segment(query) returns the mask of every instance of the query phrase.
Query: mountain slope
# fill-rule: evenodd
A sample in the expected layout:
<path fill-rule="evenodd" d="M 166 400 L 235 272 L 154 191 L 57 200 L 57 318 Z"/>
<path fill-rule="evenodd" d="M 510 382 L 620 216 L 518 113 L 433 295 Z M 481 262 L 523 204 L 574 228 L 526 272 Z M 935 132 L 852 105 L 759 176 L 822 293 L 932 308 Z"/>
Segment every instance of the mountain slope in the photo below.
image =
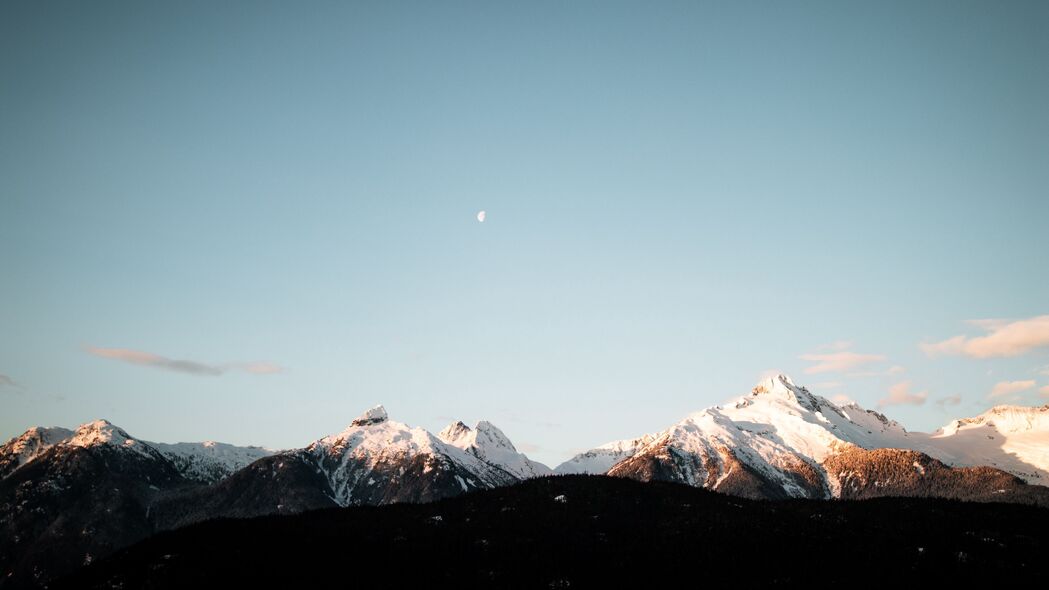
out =
<path fill-rule="evenodd" d="M 49 446 L 0 481 L 0 572 L 6 578 L 43 581 L 151 534 L 154 530 L 148 518 L 151 505 L 163 493 L 199 485 L 183 476 L 159 451 L 134 439 L 121 429 L 104 420 L 82 425 L 69 436 Z"/>

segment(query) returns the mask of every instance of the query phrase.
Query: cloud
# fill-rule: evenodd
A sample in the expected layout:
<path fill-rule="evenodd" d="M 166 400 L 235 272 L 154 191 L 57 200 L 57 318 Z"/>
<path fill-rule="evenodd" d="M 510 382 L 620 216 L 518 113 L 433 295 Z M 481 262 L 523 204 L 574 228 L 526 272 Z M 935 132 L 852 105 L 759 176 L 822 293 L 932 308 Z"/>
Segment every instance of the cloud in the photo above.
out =
<path fill-rule="evenodd" d="M 1018 356 L 1039 348 L 1049 347 L 1049 314 L 1026 319 L 1013 321 L 1005 320 L 972 320 L 968 322 L 990 333 L 984 336 L 972 337 L 961 335 L 938 342 L 920 344 L 921 349 L 930 357 L 949 355 L 962 355 L 974 358 L 986 358 Z"/>
<path fill-rule="evenodd" d="M 833 381 L 826 381 L 824 382 L 819 382 L 812 384 L 812 388 L 819 390 L 835 389 L 843 386 L 843 382 Z"/>
<path fill-rule="evenodd" d="M 953 395 L 938 399 L 935 403 L 941 407 L 948 406 L 953 406 L 961 404 L 962 399 L 960 395 Z"/>
<path fill-rule="evenodd" d="M 254 362 L 252 363 L 241 363 L 229 365 L 232 368 L 236 368 L 254 374 L 273 374 L 283 371 L 283 368 L 275 364 L 264 362 Z"/>
<path fill-rule="evenodd" d="M 896 365 L 889 368 L 886 372 L 886 374 L 893 375 L 903 373 L 906 369 L 902 366 Z"/>
<path fill-rule="evenodd" d="M 526 453 L 534 453 L 538 452 L 542 450 L 541 446 L 536 444 L 522 441 L 516 445 L 519 451 Z"/>
<path fill-rule="evenodd" d="M 838 372 L 843 373 L 860 366 L 867 364 L 886 360 L 886 356 L 874 354 L 863 354 L 845 351 L 821 354 L 810 354 L 800 355 L 800 359 L 817 363 L 803 370 L 807 374 L 815 374 L 829 372 Z"/>
<path fill-rule="evenodd" d="M 188 374 L 202 376 L 219 376 L 231 370 L 239 370 L 255 374 L 270 374 L 280 372 L 282 368 L 274 364 L 263 362 L 215 364 L 211 364 L 188 360 L 172 359 L 148 352 L 129 349 L 92 347 L 87 347 L 85 351 L 95 356 L 117 360 L 132 364 L 163 369 Z"/>
<path fill-rule="evenodd" d="M 1039 394 L 1044 397 L 1049 397 L 1049 384 L 1038 389 Z"/>
<path fill-rule="evenodd" d="M 904 381 L 889 388 L 889 395 L 878 402 L 878 406 L 881 407 L 892 405 L 922 405 L 926 402 L 927 396 L 927 392 L 923 391 L 916 393 L 910 393 L 911 381 Z"/>
<path fill-rule="evenodd" d="M 831 402 L 840 407 L 842 407 L 851 404 L 855 404 L 856 402 L 847 396 L 843 394 L 835 394 L 830 400 Z"/>
<path fill-rule="evenodd" d="M 1024 381 L 1005 381 L 996 383 L 988 397 L 990 399 L 996 398 L 1028 390 L 1035 386 L 1035 380 L 1028 380 Z"/>
<path fill-rule="evenodd" d="M 17 385 L 11 378 L 4 374 L 0 374 L 0 387 L 16 387 Z"/>

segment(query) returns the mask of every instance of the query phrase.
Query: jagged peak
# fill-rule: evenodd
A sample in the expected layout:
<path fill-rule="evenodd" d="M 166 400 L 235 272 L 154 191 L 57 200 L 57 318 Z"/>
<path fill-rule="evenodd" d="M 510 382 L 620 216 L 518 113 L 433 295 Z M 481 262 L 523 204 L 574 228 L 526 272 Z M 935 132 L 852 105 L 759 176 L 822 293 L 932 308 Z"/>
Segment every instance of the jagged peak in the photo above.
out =
<path fill-rule="evenodd" d="M 475 429 L 478 439 L 485 439 L 490 442 L 516 452 L 516 449 L 507 436 L 497 427 L 493 424 L 487 421 L 479 421 Z"/>
<path fill-rule="evenodd" d="M 781 373 L 761 380 L 751 391 L 751 396 L 769 395 L 775 397 L 779 397 L 794 401 L 804 408 L 815 412 L 819 412 L 820 402 L 806 387 L 796 385 L 789 375 Z"/>
<path fill-rule="evenodd" d="M 438 438 L 444 442 L 448 443 L 452 443 L 466 436 L 468 436 L 471 430 L 466 424 L 461 421 L 457 421 L 448 425 L 448 426 L 438 433 Z"/>
<path fill-rule="evenodd" d="M 366 411 L 357 418 L 350 424 L 357 427 L 383 423 L 388 420 L 388 415 L 383 405 L 379 404 Z"/>

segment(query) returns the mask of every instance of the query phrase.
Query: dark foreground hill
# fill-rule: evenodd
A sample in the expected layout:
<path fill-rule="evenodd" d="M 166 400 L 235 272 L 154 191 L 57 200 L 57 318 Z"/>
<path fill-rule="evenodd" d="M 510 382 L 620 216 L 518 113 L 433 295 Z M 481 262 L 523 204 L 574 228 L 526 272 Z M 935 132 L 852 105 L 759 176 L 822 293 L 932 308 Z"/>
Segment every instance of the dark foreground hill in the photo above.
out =
<path fill-rule="evenodd" d="M 817 586 L 934 582 L 1044 582 L 1049 579 L 1049 510 L 1032 506 L 908 498 L 881 498 L 859 501 L 752 501 L 680 485 L 596 476 L 567 476 L 544 478 L 433 503 L 320 510 L 297 515 L 214 520 L 156 536 L 95 563 L 54 585 L 63 588 L 309 587 L 320 584 L 333 588 L 402 587 L 409 585 L 566 588 L 602 585 L 650 584 L 682 578 L 694 585 L 716 581 Z"/>

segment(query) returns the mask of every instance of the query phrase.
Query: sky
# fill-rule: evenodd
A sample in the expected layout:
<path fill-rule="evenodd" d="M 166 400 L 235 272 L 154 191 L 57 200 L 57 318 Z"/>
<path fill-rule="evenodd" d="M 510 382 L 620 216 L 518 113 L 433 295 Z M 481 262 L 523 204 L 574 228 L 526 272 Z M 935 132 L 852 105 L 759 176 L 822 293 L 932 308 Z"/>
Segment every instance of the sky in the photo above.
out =
<path fill-rule="evenodd" d="M 392 419 L 437 431 L 453 420 L 494 422 L 530 457 L 552 465 L 594 445 L 664 429 L 689 413 L 745 395 L 763 375 L 783 371 L 818 395 L 881 410 L 911 430 L 927 431 L 1000 403 L 1045 404 L 1049 393 L 1049 2 L 999 2 L 91 2 L 8 1 L 0 8 L 0 439 L 35 425 L 69 426 L 104 417 L 143 439 L 163 442 L 212 440 L 289 449 L 342 429 L 367 408 L 384 403 Z"/>

